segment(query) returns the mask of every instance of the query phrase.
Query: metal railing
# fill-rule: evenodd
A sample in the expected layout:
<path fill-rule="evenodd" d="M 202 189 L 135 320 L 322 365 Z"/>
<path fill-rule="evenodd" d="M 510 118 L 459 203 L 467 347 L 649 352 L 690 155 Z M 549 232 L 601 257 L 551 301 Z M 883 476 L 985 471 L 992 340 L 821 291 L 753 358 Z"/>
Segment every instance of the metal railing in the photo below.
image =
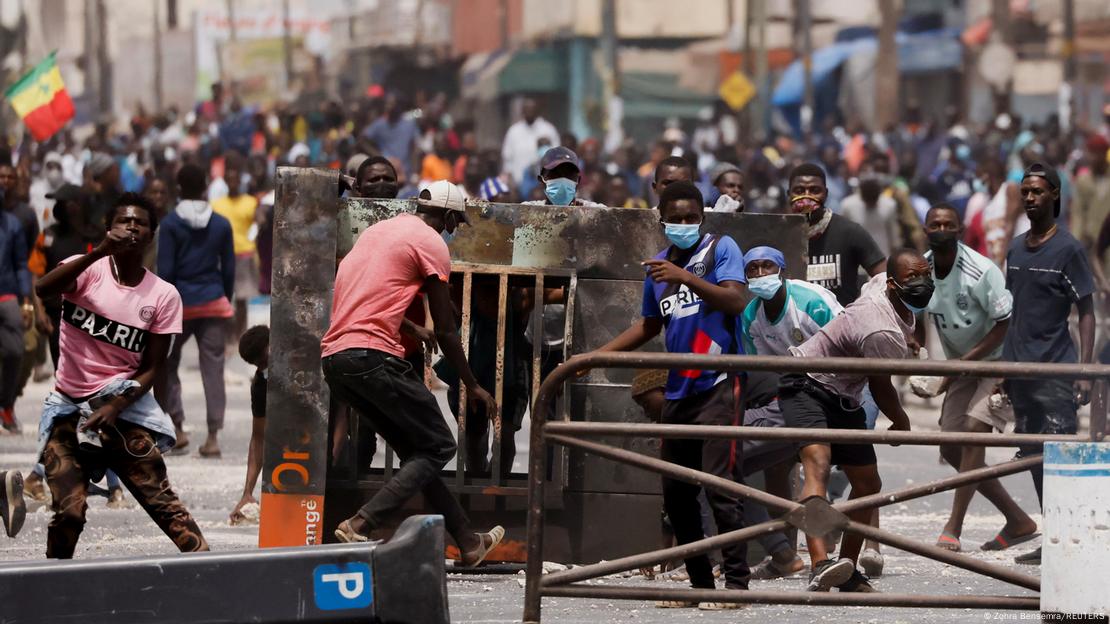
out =
<path fill-rule="evenodd" d="M 464 352 L 469 359 L 475 300 L 475 281 L 484 278 L 496 279 L 496 355 L 493 386 L 485 389 L 493 395 L 498 407 L 486 435 L 490 442 L 482 445 L 481 452 L 489 452 L 489 466 L 484 470 L 470 470 L 467 421 L 469 417 L 466 388 L 460 384 L 458 389 L 457 442 L 458 448 L 454 475 L 445 470 L 444 480 L 455 493 L 524 497 L 528 494 L 523 474 L 513 475 L 511 471 L 513 458 L 503 456 L 503 437 L 515 433 L 506 423 L 505 387 L 506 347 L 509 306 L 513 304 L 509 293 L 512 288 L 527 288 L 532 290 L 534 306 L 528 316 L 520 315 L 521 322 L 530 318 L 534 334 L 529 362 L 531 377 L 528 406 L 534 406 L 540 389 L 542 352 L 543 304 L 545 286 L 566 285 L 565 354 L 573 342 L 574 302 L 577 283 L 576 273 L 570 270 L 529 268 L 461 262 L 452 262 L 452 275 L 461 283 L 460 338 Z M 357 486 L 379 487 L 391 479 L 396 468 L 393 449 L 386 443 L 382 471 L 362 475 L 357 462 L 363 460 L 357 451 L 358 427 L 366 425 L 353 417 L 346 467 Z M 434 378 L 430 358 L 426 357 L 423 377 L 428 384 Z M 561 454 L 557 461 L 562 465 Z"/>
<path fill-rule="evenodd" d="M 882 507 L 1028 470 L 1042 462 L 1040 454 L 960 473 L 940 480 L 831 504 L 815 497 L 801 504 L 734 481 L 584 438 L 594 436 L 793 441 L 924 445 L 955 444 L 969 446 L 1011 447 L 1037 445 L 1052 441 L 1101 441 L 1106 433 L 1105 381 L 1110 380 L 1110 366 L 1099 365 L 832 358 L 817 359 L 767 356 L 628 353 L 591 353 L 571 358 L 542 382 L 535 405 L 550 401 L 556 389 L 578 372 L 593 368 L 693 369 L 740 372 L 745 371 L 963 376 L 1032 379 L 1060 378 L 1096 380 L 1088 435 L 1039 435 L 1025 434 L 847 430 L 627 423 L 545 422 L 540 411 L 533 407 L 530 437 L 526 588 L 523 621 L 540 622 L 542 596 L 647 600 L 679 600 L 784 604 L 1014 609 L 1038 609 L 1037 596 L 969 596 L 874 593 L 831 593 L 693 589 L 583 585 L 583 581 L 700 554 L 791 527 L 816 536 L 838 529 L 902 550 L 1038 592 L 1039 578 L 850 520 L 845 514 Z M 548 443 L 576 449 L 719 492 L 752 500 L 785 513 L 783 517 L 690 543 L 542 575 L 546 471 L 545 455 Z"/>

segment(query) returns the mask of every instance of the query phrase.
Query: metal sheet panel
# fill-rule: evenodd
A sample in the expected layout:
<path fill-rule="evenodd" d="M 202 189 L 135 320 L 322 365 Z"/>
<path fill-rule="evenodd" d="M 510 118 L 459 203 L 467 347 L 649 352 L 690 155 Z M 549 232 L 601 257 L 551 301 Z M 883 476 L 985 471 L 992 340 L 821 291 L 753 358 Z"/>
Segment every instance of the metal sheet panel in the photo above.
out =
<path fill-rule="evenodd" d="M 646 471 L 571 448 L 568 452 L 568 491 L 602 493 L 620 493 L 661 494 L 661 482 L 659 476 Z M 628 387 L 623 385 L 593 385 L 577 384 L 570 387 L 571 413 L 575 416 L 575 420 L 584 419 L 594 422 L 649 423 L 644 411 L 630 397 Z M 635 438 L 626 436 L 598 437 L 597 441 L 652 457 L 659 457 L 660 440 L 653 438 Z"/>
<path fill-rule="evenodd" d="M 271 346 L 264 453 L 260 546 L 291 546 L 320 543 L 319 517 L 322 513 L 327 465 L 329 393 L 320 365 L 320 340 L 328 328 L 336 264 L 335 244 L 338 172 L 283 167 L 278 170 L 274 230 L 273 285 L 271 312 Z"/>
<path fill-rule="evenodd" d="M 582 278 L 642 280 L 644 273 L 640 262 L 653 256 L 667 245 L 655 210 L 542 206 L 477 202 L 466 207 L 472 225 L 460 229 L 457 237 L 450 245 L 453 260 L 472 263 L 510 265 L 520 267 L 573 269 Z M 743 250 L 758 245 L 774 245 L 786 255 L 789 277 L 805 278 L 808 246 L 804 217 L 795 215 L 736 214 L 707 213 L 705 230 L 733 237 Z M 403 212 L 415 212 L 415 200 L 388 200 L 346 199 L 340 212 L 340 234 L 337 247 L 341 256 L 350 249 L 358 235 L 370 224 Z"/>

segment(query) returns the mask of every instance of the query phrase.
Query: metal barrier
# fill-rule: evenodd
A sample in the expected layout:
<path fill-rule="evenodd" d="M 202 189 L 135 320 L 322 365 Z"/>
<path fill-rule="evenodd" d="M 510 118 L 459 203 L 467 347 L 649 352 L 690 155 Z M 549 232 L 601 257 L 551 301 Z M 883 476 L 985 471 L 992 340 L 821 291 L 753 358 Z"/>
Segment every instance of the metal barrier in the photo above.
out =
<path fill-rule="evenodd" d="M 276 176 L 271 344 L 259 544 L 265 547 L 317 544 L 333 539 L 330 529 L 352 514 L 385 483 L 380 458 L 370 471 L 365 452 L 358 463 L 335 459 L 334 443 L 329 391 L 320 367 L 320 338 L 327 330 L 337 260 L 351 250 L 360 234 L 375 223 L 415 208 L 413 200 L 339 199 L 338 171 L 281 167 Z M 449 246 L 461 293 L 467 272 L 471 273 L 473 303 L 483 309 L 481 330 L 494 345 L 502 274 L 511 293 L 517 286 L 532 292 L 541 273 L 546 288 L 568 286 L 567 356 L 587 352 L 610 340 L 641 309 L 644 269 L 639 260 L 653 256 L 667 244 L 654 210 L 477 203 L 466 205 L 470 223 Z M 657 480 L 644 473 L 625 478 L 623 466 L 558 448 L 551 463 L 556 477 L 548 485 L 547 543 L 549 556 L 557 560 L 598 560 L 619 557 L 663 536 L 657 513 L 661 496 Z M 495 469 L 465 470 L 476 463 L 474 453 L 457 463 L 463 470 L 444 470 L 440 476 L 454 489 L 474 526 L 503 525 L 508 533 L 489 561 L 524 562 L 527 474 L 509 471 L 507 447 Z M 808 243 L 803 216 L 708 212 L 705 220 L 711 232 L 732 237 L 741 248 L 771 244 L 787 256 L 787 277 L 805 278 Z M 559 404 L 578 420 L 624 422 L 641 418 L 628 393 L 631 376 L 619 370 L 613 376 L 599 374 L 568 384 Z M 487 371 L 489 391 L 495 393 L 496 354 L 475 368 Z M 536 384 L 534 348 L 519 345 L 521 367 L 532 360 L 533 390 Z M 466 455 L 477 423 L 471 419 L 460 445 Z M 420 512 L 424 502 L 415 498 L 405 511 Z M 500 437 L 508 444 L 511 426 L 503 423 Z M 604 522 L 613 516 L 626 518 L 620 525 Z M 525 444 L 521 443 L 516 457 L 524 463 Z M 658 338 L 644 348 L 663 349 Z M 487 429 L 497 436 L 496 422 Z M 512 320 L 505 334 L 513 336 Z M 505 383 L 513 379 L 505 368 Z"/>
<path fill-rule="evenodd" d="M 528 317 L 521 316 L 520 320 L 530 318 L 532 328 L 543 328 L 543 299 L 545 287 L 566 284 L 565 348 L 569 348 L 573 340 L 574 307 L 577 281 L 574 271 L 557 269 L 531 268 L 461 262 L 453 262 L 451 279 L 461 283 L 461 296 L 459 332 L 464 353 L 470 358 L 471 334 L 475 300 L 475 280 L 484 277 L 497 279 L 496 295 L 489 297 L 496 302 L 496 358 L 493 364 L 494 382 L 489 388 L 497 404 L 498 409 L 483 440 L 472 446 L 467 425 L 468 414 L 466 388 L 460 384 L 458 390 L 457 443 L 458 449 L 454 474 L 445 477 L 448 487 L 457 494 L 475 494 L 523 497 L 527 495 L 525 473 L 512 473 L 512 464 L 516 451 L 515 444 L 503 445 L 504 436 L 514 436 L 513 423 L 507 422 L 506 387 L 506 344 L 509 308 L 514 304 L 509 292 L 515 288 L 526 288 L 532 291 L 534 305 Z M 365 425 L 361 419 L 351 418 L 352 433 L 347 454 L 347 471 L 357 477 L 355 485 L 360 488 L 379 488 L 391 479 L 395 470 L 393 449 L 386 443 L 383 470 L 364 473 L 357 463 L 366 459 L 358 453 L 358 428 Z M 531 382 L 528 392 L 527 406 L 532 406 L 539 392 L 542 360 L 542 340 L 532 340 L 529 368 Z M 426 357 L 424 376 L 429 384 L 433 378 L 430 359 Z M 483 453 L 481 458 L 468 457 L 472 451 Z M 487 451 L 489 455 L 488 466 L 484 455 Z"/>
<path fill-rule="evenodd" d="M 852 431 L 846 430 L 617 423 L 544 422 L 533 408 L 529 464 L 528 547 L 524 622 L 540 622 L 542 596 L 627 599 L 656 599 L 781 604 L 1016 609 L 1039 609 L 1039 598 L 1023 596 L 952 596 L 876 593 L 829 593 L 714 590 L 583 585 L 578 582 L 707 552 L 793 526 L 809 534 L 823 535 L 837 529 L 856 533 L 883 544 L 1038 592 L 1039 578 L 849 520 L 845 513 L 877 508 L 1024 471 L 1042 463 L 1040 454 L 962 473 L 936 481 L 832 504 L 818 498 L 797 503 L 736 482 L 655 458 L 580 438 L 591 436 L 769 440 L 928 445 L 950 443 L 962 445 L 1005 447 L 1033 445 L 1051 441 L 1101 441 L 1106 433 L 1105 381 L 1110 379 L 1110 366 L 1098 365 L 826 358 L 820 359 L 763 356 L 630 353 L 593 353 L 574 357 L 556 369 L 541 385 L 535 405 L 551 400 L 555 389 L 577 372 L 597 368 L 699 369 L 703 370 L 963 376 L 1035 379 L 1055 378 L 1096 380 L 1089 436 L 897 431 Z M 545 450 L 548 443 L 573 448 L 719 492 L 750 499 L 786 513 L 781 518 L 682 545 L 542 575 L 546 471 Z"/>
<path fill-rule="evenodd" d="M 110 559 L 21 561 L 0 564 L 0 623 L 45 624 L 82 621 L 103 624 L 189 624 L 201 622 L 312 623 L 357 622 L 413 622 L 443 624 L 450 622 L 444 557 L 445 530 L 442 516 L 407 517 L 389 542 L 378 544 L 366 543 L 229 552 L 213 552 Z"/>

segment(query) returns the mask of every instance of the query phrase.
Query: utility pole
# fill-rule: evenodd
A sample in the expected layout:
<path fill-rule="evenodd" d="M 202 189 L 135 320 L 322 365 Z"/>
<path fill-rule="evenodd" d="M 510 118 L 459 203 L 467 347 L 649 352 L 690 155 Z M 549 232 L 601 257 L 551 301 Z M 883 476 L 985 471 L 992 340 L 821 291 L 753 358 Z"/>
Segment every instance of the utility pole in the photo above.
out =
<path fill-rule="evenodd" d="M 606 118 L 605 129 L 606 135 L 605 146 L 608 151 L 616 149 L 623 138 L 623 130 L 622 126 L 623 108 L 620 96 L 620 80 L 618 50 L 618 39 L 615 0 L 602 0 L 601 31 L 600 45 L 603 61 L 603 93 L 606 106 Z"/>
<path fill-rule="evenodd" d="M 1065 132 L 1073 128 L 1076 115 L 1075 106 L 1075 91 L 1077 83 L 1078 66 L 1076 57 L 1075 30 L 1075 0 L 1063 0 L 1064 30 L 1064 40 L 1062 52 L 1064 67 L 1064 83 L 1061 88 L 1059 119 L 1060 129 Z"/>
<path fill-rule="evenodd" d="M 161 111 L 164 106 L 164 94 L 162 81 L 163 65 L 163 52 L 161 35 L 160 14 L 160 3 L 155 0 L 153 16 L 154 72 L 154 99 L 156 111 Z"/>
<path fill-rule="evenodd" d="M 1013 43 L 1010 30 L 1009 0 L 992 0 L 991 10 L 992 28 L 992 39 L 1001 43 L 1013 50 Z M 1010 106 L 1012 86 L 1012 82 L 1000 91 L 995 91 L 996 114 L 1004 112 L 1009 112 Z"/>
<path fill-rule="evenodd" d="M 226 10 L 228 18 L 229 28 L 229 39 L 233 42 L 237 40 L 236 16 L 235 11 L 235 4 L 234 0 L 226 0 Z"/>
<path fill-rule="evenodd" d="M 98 78 L 98 102 L 100 114 L 112 114 L 113 108 L 112 69 L 108 49 L 107 24 L 107 10 L 103 0 L 96 0 L 96 31 Z"/>
<path fill-rule="evenodd" d="M 167 29 L 172 31 L 177 29 L 178 23 L 178 10 L 177 0 L 166 0 L 167 8 Z"/>
<path fill-rule="evenodd" d="M 289 0 L 282 0 L 283 49 L 286 89 L 290 89 L 293 82 L 293 58 L 292 51 L 290 7 Z"/>
<path fill-rule="evenodd" d="M 898 18 L 898 11 L 894 0 L 879 0 L 880 23 L 875 75 L 875 115 L 877 127 L 872 129 L 880 132 L 893 125 L 898 120 L 899 98 L 899 80 L 897 50 L 895 40 Z"/>
<path fill-rule="evenodd" d="M 801 129 L 807 146 L 811 135 L 813 126 L 814 104 L 814 87 L 812 77 L 812 20 L 810 0 L 795 0 L 796 19 L 797 27 L 800 32 L 801 48 L 800 54 L 803 66 L 804 80 L 803 102 L 800 112 Z"/>
<path fill-rule="evenodd" d="M 500 42 L 500 48 L 507 50 L 509 45 L 510 30 L 509 19 L 509 0 L 500 0 L 499 5 L 499 12 Z"/>
<path fill-rule="evenodd" d="M 765 118 L 769 107 L 769 92 L 770 88 L 768 78 L 769 67 L 766 40 L 767 14 L 766 0 L 753 0 L 757 38 L 755 65 L 755 83 L 757 91 L 757 96 L 751 114 L 753 122 L 752 127 L 756 138 L 762 140 L 766 130 Z"/>
<path fill-rule="evenodd" d="M 753 6 L 759 0 L 746 0 L 745 5 L 743 33 L 743 73 L 751 81 L 754 74 L 754 64 L 752 40 L 753 32 Z M 755 102 L 749 102 L 747 112 L 739 114 L 740 137 L 747 142 L 751 142 L 752 128 L 756 125 L 751 114 L 751 109 Z M 733 1 L 729 0 L 730 28 L 733 21 Z"/>

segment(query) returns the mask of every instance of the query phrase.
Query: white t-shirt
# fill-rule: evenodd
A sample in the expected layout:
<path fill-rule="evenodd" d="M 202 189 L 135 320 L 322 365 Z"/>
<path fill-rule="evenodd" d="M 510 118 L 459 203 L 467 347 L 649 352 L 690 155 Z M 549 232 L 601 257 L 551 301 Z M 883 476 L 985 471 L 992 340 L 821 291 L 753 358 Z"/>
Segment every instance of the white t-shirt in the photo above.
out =
<path fill-rule="evenodd" d="M 538 150 L 540 140 L 546 138 L 552 148 L 560 145 L 560 138 L 558 132 L 554 126 L 541 117 L 537 117 L 532 124 L 528 124 L 525 120 L 521 119 L 510 126 L 503 140 L 502 152 L 503 170 L 511 175 L 516 184 L 520 184 L 526 169 L 539 159 Z"/>
<path fill-rule="evenodd" d="M 766 317 L 764 301 L 757 298 L 752 300 L 745 309 L 742 318 L 743 325 L 741 333 L 745 354 L 789 356 L 789 348 L 799 346 L 815 334 L 832 319 L 844 311 L 832 292 L 822 287 L 801 280 L 787 279 L 785 283 L 787 298 L 783 310 L 777 319 L 771 320 Z"/>
<path fill-rule="evenodd" d="M 983 339 L 994 327 L 995 323 L 1010 318 L 1013 300 L 1011 293 L 1005 288 L 1005 279 L 1001 271 L 991 260 L 960 243 L 955 264 L 944 279 L 937 278 L 935 267 L 932 272 L 936 291 L 926 309 L 938 331 L 946 358 L 953 359 L 962 357 Z M 999 360 L 1002 345 L 985 360 Z M 933 267 L 933 251 L 924 255 Z"/>

